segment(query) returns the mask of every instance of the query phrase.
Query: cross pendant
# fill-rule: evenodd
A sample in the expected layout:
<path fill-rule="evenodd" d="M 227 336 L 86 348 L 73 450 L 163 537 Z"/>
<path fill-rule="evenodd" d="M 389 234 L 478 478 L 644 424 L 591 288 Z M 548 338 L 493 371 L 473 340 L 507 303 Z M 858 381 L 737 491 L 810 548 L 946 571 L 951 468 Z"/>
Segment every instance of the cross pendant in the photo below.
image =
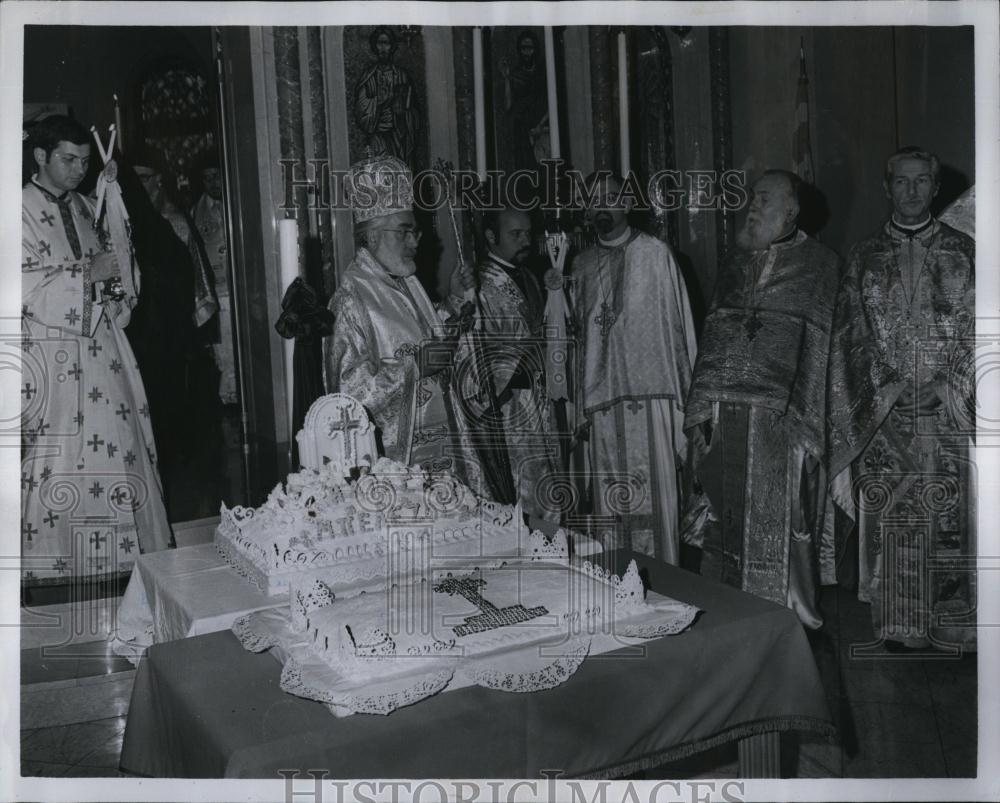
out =
<path fill-rule="evenodd" d="M 606 301 L 601 303 L 601 309 L 600 314 L 593 320 L 600 328 L 602 339 L 607 339 L 611 329 L 617 318 Z"/>

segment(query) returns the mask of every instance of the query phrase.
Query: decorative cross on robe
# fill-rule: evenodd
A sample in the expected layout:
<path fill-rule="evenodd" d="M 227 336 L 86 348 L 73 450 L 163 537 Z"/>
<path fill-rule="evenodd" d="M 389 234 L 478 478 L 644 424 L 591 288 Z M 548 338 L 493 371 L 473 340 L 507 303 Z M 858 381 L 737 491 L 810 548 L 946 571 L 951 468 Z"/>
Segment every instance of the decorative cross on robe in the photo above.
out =
<path fill-rule="evenodd" d="M 471 576 L 456 578 L 450 576 L 433 586 L 433 591 L 438 593 L 459 594 L 479 608 L 482 613 L 465 618 L 465 623 L 452 628 L 457 637 L 498 629 L 505 626 L 521 623 L 547 614 L 548 610 L 543 606 L 527 609 L 520 604 L 501 609 L 482 597 L 478 590 L 487 584 L 480 576 Z"/>
<path fill-rule="evenodd" d="M 617 315 L 613 312 L 606 300 L 601 303 L 600 314 L 593 320 L 600 328 L 602 339 L 606 340 L 610 332 L 611 328 L 617 319 Z"/>

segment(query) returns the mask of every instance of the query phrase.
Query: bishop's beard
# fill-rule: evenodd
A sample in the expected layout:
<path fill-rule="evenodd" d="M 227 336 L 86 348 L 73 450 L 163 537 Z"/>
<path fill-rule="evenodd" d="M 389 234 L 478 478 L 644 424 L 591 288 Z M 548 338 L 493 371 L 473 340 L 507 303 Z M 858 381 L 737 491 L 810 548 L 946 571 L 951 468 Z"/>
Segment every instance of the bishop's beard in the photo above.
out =
<path fill-rule="evenodd" d="M 784 228 L 783 220 L 769 220 L 758 217 L 748 217 L 736 237 L 737 245 L 744 250 L 755 251 L 766 250 L 774 240 L 779 238 Z"/>
<path fill-rule="evenodd" d="M 402 255 L 397 253 L 390 248 L 384 248 L 380 247 L 375 250 L 374 255 L 376 259 L 390 275 L 398 277 L 407 277 L 412 275 L 416 272 L 417 267 L 413 258 L 408 256 Z"/>

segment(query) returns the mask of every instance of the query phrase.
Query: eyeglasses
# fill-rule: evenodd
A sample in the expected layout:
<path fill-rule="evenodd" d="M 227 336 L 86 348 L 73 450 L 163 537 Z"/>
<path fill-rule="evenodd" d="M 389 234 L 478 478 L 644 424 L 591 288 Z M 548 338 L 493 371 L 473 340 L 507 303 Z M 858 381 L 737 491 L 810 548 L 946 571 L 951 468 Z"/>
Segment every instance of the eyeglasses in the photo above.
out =
<path fill-rule="evenodd" d="M 409 229 L 397 229 L 385 228 L 380 231 L 392 232 L 398 235 L 400 240 L 404 240 L 407 238 L 412 238 L 414 242 L 419 242 L 422 236 L 422 231 Z"/>

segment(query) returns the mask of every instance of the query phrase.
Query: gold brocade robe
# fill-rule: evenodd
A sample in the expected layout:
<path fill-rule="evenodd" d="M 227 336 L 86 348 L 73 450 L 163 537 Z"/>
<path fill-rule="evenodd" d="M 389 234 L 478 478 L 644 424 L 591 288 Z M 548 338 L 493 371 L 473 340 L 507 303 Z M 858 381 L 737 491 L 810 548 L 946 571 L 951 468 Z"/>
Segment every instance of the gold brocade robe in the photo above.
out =
<path fill-rule="evenodd" d="M 437 312 L 416 277 L 392 277 L 365 248 L 360 248 L 345 272 L 329 306 L 335 317 L 333 331 L 324 343 L 324 380 L 327 391 L 346 393 L 363 404 L 375 424 L 380 450 L 391 459 L 432 470 L 449 470 L 478 493 L 483 493 L 480 471 L 470 447 L 464 415 L 451 388 L 453 371 L 449 368 L 422 379 L 417 362 L 420 346 L 431 339 L 442 325 Z"/>
<path fill-rule="evenodd" d="M 839 261 L 835 253 L 799 231 L 791 240 L 759 252 L 737 251 L 719 275 L 715 296 L 706 322 L 687 407 L 686 428 L 702 427 L 711 438 L 706 452 L 695 471 L 717 519 L 709 523 L 703 539 L 702 573 L 793 609 L 807 627 L 818 628 L 822 623 L 818 608 L 818 555 L 823 523 L 825 476 L 823 472 L 826 370 Z"/>
<path fill-rule="evenodd" d="M 830 360 L 828 446 L 831 477 L 853 475 L 836 501 L 859 524 L 859 598 L 871 604 L 875 636 L 916 647 L 971 648 L 975 643 L 975 574 L 968 568 L 975 555 L 975 470 L 969 453 L 974 432 L 975 243 L 971 238 L 935 220 L 927 228 L 910 236 L 891 225 L 852 248 L 838 298 Z M 931 387 L 942 402 L 931 414 L 913 417 L 902 414 L 896 406 L 904 392 L 916 393 Z"/>
<path fill-rule="evenodd" d="M 524 271 L 520 278 L 526 285 L 523 291 L 500 263 L 491 258 L 479 266 L 481 325 L 482 345 L 500 409 L 508 455 L 522 508 L 527 514 L 555 521 L 559 521 L 558 491 L 554 483 L 558 477 L 558 446 L 551 430 L 551 417 L 547 405 L 544 371 L 544 340 L 542 326 L 543 300 L 537 281 L 525 268 L 508 267 L 510 271 Z"/>

